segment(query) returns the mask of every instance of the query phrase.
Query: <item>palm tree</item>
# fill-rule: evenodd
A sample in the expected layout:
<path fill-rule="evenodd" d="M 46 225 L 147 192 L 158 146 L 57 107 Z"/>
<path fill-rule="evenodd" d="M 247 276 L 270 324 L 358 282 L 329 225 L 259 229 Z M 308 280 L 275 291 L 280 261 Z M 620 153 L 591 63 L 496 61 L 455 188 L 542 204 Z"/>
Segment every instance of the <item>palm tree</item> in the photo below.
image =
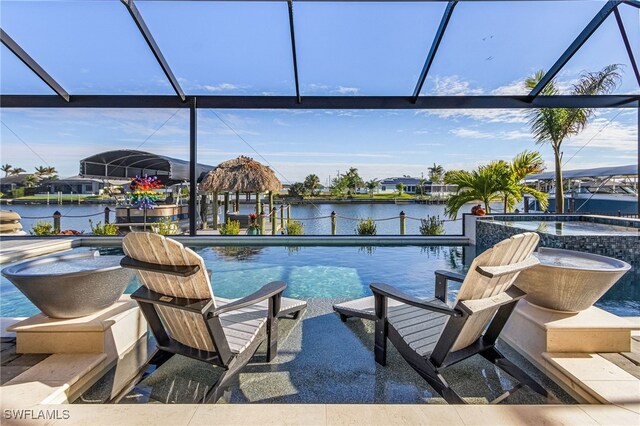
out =
<path fill-rule="evenodd" d="M 57 174 L 58 173 L 55 167 L 49 166 L 47 167 L 46 168 L 46 175 L 48 176 L 52 176 Z"/>
<path fill-rule="evenodd" d="M 434 163 L 433 167 L 428 167 L 429 173 L 429 179 L 431 182 L 435 182 L 437 183 L 442 182 L 444 175 L 445 172 L 443 167 Z"/>
<path fill-rule="evenodd" d="M 481 166 L 476 170 L 470 172 L 462 170 L 451 171 L 446 175 L 445 183 L 458 186 L 456 194 L 452 195 L 447 202 L 446 214 L 454 220 L 457 216 L 458 212 L 465 204 L 476 201 L 483 203 L 486 211 L 491 212 L 490 203 L 502 198 L 501 196 L 505 191 L 509 191 L 509 183 L 510 169 L 508 163 L 504 161 L 494 161 L 485 166 Z"/>
<path fill-rule="evenodd" d="M 356 190 L 364 185 L 364 180 L 360 176 L 357 168 L 351 167 L 345 175 L 343 175 L 343 179 L 345 180 L 347 188 L 351 191 L 356 192 Z"/>
<path fill-rule="evenodd" d="M 379 180 L 377 179 L 373 179 L 366 182 L 365 185 L 368 190 L 371 199 L 372 197 L 373 199 L 374 191 L 378 186 L 379 184 Z"/>
<path fill-rule="evenodd" d="M 7 163 L 1 166 L 0 165 L 0 170 L 4 172 L 6 177 L 12 172 L 13 168 L 13 166 Z"/>
<path fill-rule="evenodd" d="M 418 181 L 418 185 L 416 189 L 419 193 L 421 199 L 423 195 L 424 196 L 425 189 L 425 185 L 427 181 L 427 180 L 423 178 L 419 178 Z"/>
<path fill-rule="evenodd" d="M 509 182 L 506 182 L 505 189 L 503 193 L 504 203 L 504 213 L 511 212 L 516 203 L 523 199 L 524 194 L 528 194 L 532 196 L 536 199 L 543 210 L 546 210 L 548 203 L 548 194 L 530 187 L 524 183 L 524 179 L 532 174 L 541 173 L 544 169 L 544 162 L 539 152 L 531 152 L 525 150 L 517 155 L 508 166 L 510 173 L 508 178 Z"/>
<path fill-rule="evenodd" d="M 26 172 L 26 170 L 22 168 L 18 167 L 20 168 L 14 168 L 8 173 L 11 175 L 17 175 Z"/>
<path fill-rule="evenodd" d="M 47 171 L 48 171 L 48 167 L 40 166 L 36 167 L 35 168 L 35 175 L 39 177 L 42 177 L 48 174 Z"/>
<path fill-rule="evenodd" d="M 528 115 L 533 135 L 538 144 L 550 143 L 554 152 L 555 164 L 555 191 L 556 213 L 564 213 L 564 195 L 562 173 L 562 157 L 561 144 L 565 140 L 580 133 L 586 126 L 596 110 L 592 108 L 541 108 L 529 110 Z M 621 79 L 619 72 L 619 65 L 614 64 L 605 67 L 597 72 L 584 72 L 571 90 L 571 95 L 597 95 L 611 93 L 618 85 Z M 535 75 L 527 79 L 525 84 L 527 88 L 533 89 L 544 76 L 544 71 L 537 71 Z M 561 94 L 553 80 L 542 90 L 541 95 L 550 96 Z"/>
<path fill-rule="evenodd" d="M 319 189 L 320 185 L 320 180 L 318 176 L 314 174 L 309 174 L 305 179 L 303 184 L 306 189 L 308 190 L 311 195 L 311 196 L 316 195 L 317 195 L 317 190 Z"/>
<path fill-rule="evenodd" d="M 39 180 L 37 176 L 34 174 L 30 174 L 26 176 L 24 180 L 25 187 L 30 188 L 34 187 L 38 184 Z"/>
<path fill-rule="evenodd" d="M 396 184 L 396 186 L 395 186 L 398 191 L 399 196 L 400 195 L 403 195 L 405 185 L 404 187 L 404 185 L 401 181 L 400 183 Z"/>

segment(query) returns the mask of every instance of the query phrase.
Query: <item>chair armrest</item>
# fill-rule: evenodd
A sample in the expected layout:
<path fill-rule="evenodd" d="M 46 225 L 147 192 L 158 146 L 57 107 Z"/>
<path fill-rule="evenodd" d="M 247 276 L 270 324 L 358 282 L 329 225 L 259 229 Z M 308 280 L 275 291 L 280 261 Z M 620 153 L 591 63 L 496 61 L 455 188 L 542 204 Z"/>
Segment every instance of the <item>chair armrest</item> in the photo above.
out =
<path fill-rule="evenodd" d="M 444 306 L 438 305 L 428 302 L 422 300 L 406 294 L 389 285 L 380 283 L 373 283 L 369 286 L 375 295 L 381 295 L 388 298 L 402 302 L 409 305 L 435 312 L 446 314 L 454 317 L 458 317 L 462 316 L 462 313 L 454 309 Z"/>
<path fill-rule="evenodd" d="M 465 276 L 451 271 L 443 270 L 435 270 L 435 297 L 446 303 L 447 302 L 448 286 L 448 281 L 464 282 Z"/>
<path fill-rule="evenodd" d="M 267 284 L 255 292 L 245 297 L 223 306 L 214 310 L 212 313 L 215 316 L 228 312 L 244 308 L 265 300 L 275 296 L 280 297 L 288 285 L 282 281 L 275 281 Z M 277 315 L 276 311 L 273 315 Z"/>
<path fill-rule="evenodd" d="M 212 299 L 192 299 L 169 296 L 155 292 L 143 286 L 130 295 L 131 299 L 135 300 L 142 303 L 148 303 L 156 305 L 161 305 L 171 307 L 177 309 L 203 314 L 211 308 L 212 304 Z"/>
<path fill-rule="evenodd" d="M 499 307 L 503 305 L 516 302 L 527 295 L 526 293 L 514 285 L 511 285 L 506 291 L 502 292 L 497 295 L 480 299 L 474 299 L 459 301 L 457 307 L 467 314 L 470 315 L 490 308 Z"/>
<path fill-rule="evenodd" d="M 436 279 L 440 276 L 450 281 L 453 281 L 462 283 L 465 279 L 465 275 L 457 273 L 452 271 L 444 270 L 437 270 L 435 271 Z"/>
<path fill-rule="evenodd" d="M 491 278 L 503 276 L 509 274 L 515 273 L 527 269 L 540 263 L 538 259 L 533 256 L 529 256 L 528 258 L 520 262 L 508 265 L 498 266 L 479 266 L 475 269 L 482 275 Z"/>
<path fill-rule="evenodd" d="M 121 267 L 131 269 L 139 270 L 143 271 L 160 273 L 182 277 L 188 277 L 197 273 L 200 269 L 200 265 L 168 265 L 151 263 L 137 260 L 125 255 L 120 262 Z"/>

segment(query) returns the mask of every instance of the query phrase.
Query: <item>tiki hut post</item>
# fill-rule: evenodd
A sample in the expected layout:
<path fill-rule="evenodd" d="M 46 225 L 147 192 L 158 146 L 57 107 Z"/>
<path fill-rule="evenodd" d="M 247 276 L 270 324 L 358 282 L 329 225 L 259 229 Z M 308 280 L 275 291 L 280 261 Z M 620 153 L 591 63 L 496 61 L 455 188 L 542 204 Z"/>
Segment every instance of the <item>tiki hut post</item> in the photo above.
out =
<path fill-rule="evenodd" d="M 237 213 L 239 213 L 240 209 L 240 191 L 236 191 L 235 194 L 235 206 L 234 211 Z"/>
<path fill-rule="evenodd" d="M 259 215 L 260 215 L 262 210 L 261 207 L 260 196 L 260 192 L 256 192 L 256 214 Z"/>
<path fill-rule="evenodd" d="M 225 192 L 224 195 L 224 222 L 226 225 L 229 212 L 229 202 L 230 196 L 229 192 Z"/>
<path fill-rule="evenodd" d="M 272 211 L 274 208 L 274 198 L 273 191 L 269 191 L 268 195 L 269 197 L 269 211 Z"/>
<path fill-rule="evenodd" d="M 214 230 L 217 230 L 218 226 L 218 192 L 213 192 L 213 196 L 212 203 L 213 203 L 212 210 L 212 226 Z"/>

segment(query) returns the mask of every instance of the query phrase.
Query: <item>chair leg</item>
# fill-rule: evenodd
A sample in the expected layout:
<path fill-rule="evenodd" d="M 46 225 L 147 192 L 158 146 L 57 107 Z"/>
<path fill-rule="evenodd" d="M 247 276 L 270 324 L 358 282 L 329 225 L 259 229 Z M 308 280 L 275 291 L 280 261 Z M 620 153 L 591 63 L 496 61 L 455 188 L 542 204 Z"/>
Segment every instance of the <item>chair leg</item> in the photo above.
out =
<path fill-rule="evenodd" d="M 305 310 L 307 308 L 303 308 L 297 311 L 292 314 L 291 319 L 297 320 L 302 314 Z"/>
<path fill-rule="evenodd" d="M 227 388 L 238 375 L 241 370 L 252 358 L 262 342 L 262 339 L 255 339 L 246 349 L 231 360 L 226 371 L 224 371 L 217 381 L 204 398 L 204 403 L 215 403 L 219 398 L 223 396 Z"/>
<path fill-rule="evenodd" d="M 491 362 L 523 384 L 527 386 L 539 394 L 553 401 L 558 400 L 554 395 L 539 384 L 531 377 L 526 373 L 506 358 L 495 348 L 492 347 L 480 352 L 480 353 L 484 358 Z"/>
<path fill-rule="evenodd" d="M 386 318 L 382 319 L 377 319 L 375 322 L 374 352 L 375 361 L 382 366 L 386 366 L 387 346 L 388 328 L 388 324 Z"/>
<path fill-rule="evenodd" d="M 389 338 L 401 355 L 414 370 L 422 377 L 450 404 L 466 404 L 466 401 L 461 397 L 452 389 L 444 378 L 437 370 L 431 361 L 421 356 L 404 341 L 394 328 L 390 326 L 388 330 Z"/>
<path fill-rule="evenodd" d="M 275 317 L 271 317 L 267 319 L 267 349 L 266 358 L 267 362 L 271 362 L 277 355 L 278 331 L 278 319 Z"/>

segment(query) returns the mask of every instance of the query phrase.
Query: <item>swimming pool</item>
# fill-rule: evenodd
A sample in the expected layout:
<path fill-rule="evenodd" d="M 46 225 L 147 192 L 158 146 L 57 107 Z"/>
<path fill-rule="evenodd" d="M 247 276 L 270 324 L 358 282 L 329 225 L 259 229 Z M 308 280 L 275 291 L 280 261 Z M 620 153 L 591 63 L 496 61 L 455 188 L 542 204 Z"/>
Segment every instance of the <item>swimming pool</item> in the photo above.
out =
<path fill-rule="evenodd" d="M 295 247 L 274 246 L 266 247 L 196 247 L 195 249 L 204 259 L 208 269 L 212 271 L 211 281 L 214 294 L 220 297 L 235 298 L 246 296 L 268 282 L 275 280 L 284 280 L 288 285 L 284 296 L 298 298 L 356 298 L 371 294 L 368 286 L 373 281 L 392 284 L 415 296 L 432 296 L 434 292 L 434 270 L 445 269 L 464 272 L 463 251 L 473 247 L 424 246 L 331 247 L 327 246 Z M 38 310 L 7 280 L 3 277 L 0 286 L 0 317 L 33 315 Z M 123 255 L 119 249 L 99 249 L 102 255 Z M 135 277 L 125 292 L 131 294 L 139 285 Z M 75 250 L 89 250 L 88 247 Z"/>
<path fill-rule="evenodd" d="M 294 247 L 279 246 L 243 247 L 218 246 L 194 248 L 204 259 L 208 269 L 212 271 L 212 286 L 215 295 L 228 298 L 244 297 L 271 280 L 283 280 L 289 284 L 284 296 L 305 299 L 351 299 L 370 295 L 369 284 L 373 282 L 382 282 L 390 284 L 414 296 L 433 297 L 435 284 L 434 270 L 443 269 L 464 273 L 466 269 L 464 259 L 474 258 L 477 248 L 473 246 L 371 246 L 365 247 L 343 246 L 316 246 Z M 637 271 L 631 271 L 600 300 L 597 305 L 618 315 L 636 315 L 640 308 L 640 300 L 637 282 Z M 2 278 L 0 284 L 0 316 L 4 317 L 33 315 L 39 311 L 7 280 Z M 120 249 L 100 248 L 102 256 L 123 256 Z M 125 292 L 130 294 L 140 285 L 134 277 Z M 450 283 L 450 299 L 455 298 L 459 284 Z M 90 248 L 80 248 L 75 250 L 90 250 Z"/>

